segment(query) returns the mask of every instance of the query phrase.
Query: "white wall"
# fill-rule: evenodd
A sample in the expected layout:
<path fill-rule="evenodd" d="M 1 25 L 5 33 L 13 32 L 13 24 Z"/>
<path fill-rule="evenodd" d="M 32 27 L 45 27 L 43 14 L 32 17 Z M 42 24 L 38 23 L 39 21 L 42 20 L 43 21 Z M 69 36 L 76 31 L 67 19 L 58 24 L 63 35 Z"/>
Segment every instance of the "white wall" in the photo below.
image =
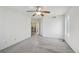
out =
<path fill-rule="evenodd" d="M 65 39 L 70 46 L 75 52 L 79 52 L 79 7 L 72 7 L 68 12 L 66 15 L 65 22 L 66 22 L 65 25 Z"/>
<path fill-rule="evenodd" d="M 57 16 L 56 18 L 52 18 L 52 16 L 48 15 L 50 16 L 43 17 L 43 20 L 40 22 L 42 22 L 41 27 L 41 32 L 42 36 L 46 37 L 57 38 L 64 38 L 64 16 Z"/>
<path fill-rule="evenodd" d="M 31 28 L 30 30 L 31 24 L 31 18 L 30 20 L 29 15 L 23 13 L 18 11 L 19 10 L 8 8 L 10 7 L 0 7 L 0 50 L 10 46 L 25 39 L 26 39 L 31 36 Z"/>

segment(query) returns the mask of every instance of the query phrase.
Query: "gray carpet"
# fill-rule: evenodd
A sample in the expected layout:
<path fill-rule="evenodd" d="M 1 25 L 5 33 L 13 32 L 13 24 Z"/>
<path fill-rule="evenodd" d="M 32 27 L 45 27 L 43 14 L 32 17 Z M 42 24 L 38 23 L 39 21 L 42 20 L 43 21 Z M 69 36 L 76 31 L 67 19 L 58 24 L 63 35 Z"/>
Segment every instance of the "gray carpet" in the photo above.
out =
<path fill-rule="evenodd" d="M 74 51 L 64 42 L 60 39 L 53 38 L 49 38 L 43 37 L 36 35 L 32 36 L 31 38 L 24 40 L 19 43 L 16 44 L 12 46 L 7 48 L 0 51 L 2 53 L 73 53 Z"/>

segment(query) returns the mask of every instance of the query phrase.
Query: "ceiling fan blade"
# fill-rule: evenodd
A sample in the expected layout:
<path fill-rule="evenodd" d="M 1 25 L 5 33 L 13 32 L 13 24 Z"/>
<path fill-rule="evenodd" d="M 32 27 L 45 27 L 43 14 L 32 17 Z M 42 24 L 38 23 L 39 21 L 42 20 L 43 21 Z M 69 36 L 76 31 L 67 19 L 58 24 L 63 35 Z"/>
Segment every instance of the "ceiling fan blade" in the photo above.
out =
<path fill-rule="evenodd" d="M 35 11 L 26 11 L 29 12 L 37 12 Z"/>
<path fill-rule="evenodd" d="M 44 16 L 44 14 L 41 14 L 41 16 Z"/>
<path fill-rule="evenodd" d="M 35 16 L 37 14 L 35 13 L 32 15 Z"/>
<path fill-rule="evenodd" d="M 46 13 L 50 13 L 50 11 L 42 11 L 40 12 Z"/>

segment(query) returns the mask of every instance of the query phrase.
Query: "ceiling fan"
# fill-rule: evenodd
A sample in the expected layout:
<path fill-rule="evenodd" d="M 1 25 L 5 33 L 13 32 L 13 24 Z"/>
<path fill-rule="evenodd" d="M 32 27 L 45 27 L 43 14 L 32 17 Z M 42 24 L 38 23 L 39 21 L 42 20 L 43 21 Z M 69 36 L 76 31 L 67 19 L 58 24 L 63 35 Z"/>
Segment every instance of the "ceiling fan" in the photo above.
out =
<path fill-rule="evenodd" d="M 44 9 L 40 6 L 36 6 L 34 10 L 29 10 L 26 12 L 34 12 L 33 16 L 37 16 L 35 15 L 41 16 L 39 15 L 44 16 L 45 16 L 45 15 L 50 13 L 50 11 L 46 10 L 42 10 Z"/>

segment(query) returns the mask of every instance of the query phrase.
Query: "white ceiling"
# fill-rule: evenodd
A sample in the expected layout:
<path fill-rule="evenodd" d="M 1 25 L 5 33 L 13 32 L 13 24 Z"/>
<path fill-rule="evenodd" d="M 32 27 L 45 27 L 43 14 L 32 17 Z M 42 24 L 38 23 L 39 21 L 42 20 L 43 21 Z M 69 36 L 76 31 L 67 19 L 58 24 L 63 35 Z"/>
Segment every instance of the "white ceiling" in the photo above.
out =
<path fill-rule="evenodd" d="M 70 7 L 66 6 L 50 6 L 46 8 L 49 8 L 47 9 L 51 11 L 51 14 L 52 16 L 55 11 L 55 15 L 63 15 L 68 11 Z"/>
<path fill-rule="evenodd" d="M 68 6 L 44 6 L 46 7 L 42 7 L 47 9 L 51 12 L 50 15 L 53 15 L 53 8 L 55 11 L 55 15 L 63 15 L 67 12 L 70 7 Z M 10 7 L 18 10 L 22 12 L 24 12 L 28 10 L 34 10 L 35 7 L 33 6 L 12 6 Z"/>

